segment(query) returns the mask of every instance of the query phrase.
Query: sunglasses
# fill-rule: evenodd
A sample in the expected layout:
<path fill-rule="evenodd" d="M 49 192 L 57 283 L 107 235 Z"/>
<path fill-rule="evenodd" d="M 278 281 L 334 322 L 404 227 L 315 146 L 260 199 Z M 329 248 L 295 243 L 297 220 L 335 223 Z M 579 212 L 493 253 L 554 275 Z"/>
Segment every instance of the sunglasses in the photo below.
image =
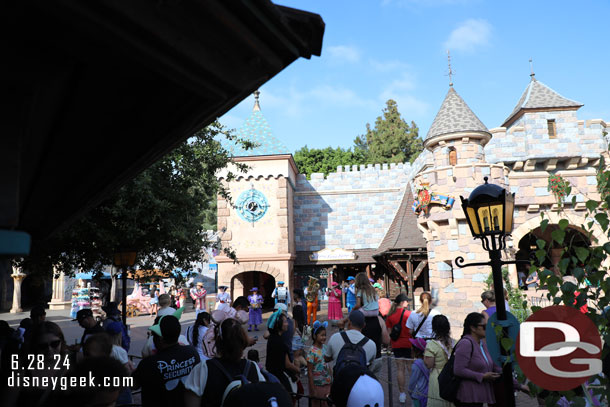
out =
<path fill-rule="evenodd" d="M 54 341 L 48 342 L 38 343 L 38 349 L 41 351 L 46 351 L 50 348 L 52 349 L 56 349 L 61 344 L 61 340 L 56 340 Z"/>

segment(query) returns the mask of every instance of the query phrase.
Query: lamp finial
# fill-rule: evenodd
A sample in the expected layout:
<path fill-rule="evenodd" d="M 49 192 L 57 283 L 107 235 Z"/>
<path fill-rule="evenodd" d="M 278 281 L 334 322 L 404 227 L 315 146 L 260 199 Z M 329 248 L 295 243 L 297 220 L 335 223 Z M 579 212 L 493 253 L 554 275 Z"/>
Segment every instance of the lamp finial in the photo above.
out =
<path fill-rule="evenodd" d="M 484 178 L 485 184 L 489 183 L 488 182 L 488 178 L 486 175 Z"/>

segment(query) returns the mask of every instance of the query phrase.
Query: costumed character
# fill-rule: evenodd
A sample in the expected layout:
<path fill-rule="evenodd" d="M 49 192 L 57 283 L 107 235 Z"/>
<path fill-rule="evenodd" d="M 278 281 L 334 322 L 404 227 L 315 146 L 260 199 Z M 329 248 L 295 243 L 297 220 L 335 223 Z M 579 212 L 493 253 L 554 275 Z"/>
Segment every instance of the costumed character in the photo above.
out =
<path fill-rule="evenodd" d="M 264 301 L 262 296 L 258 292 L 258 287 L 254 287 L 250 291 L 253 293 L 247 297 L 250 304 L 249 311 L 249 322 L 248 331 L 250 332 L 253 325 L 255 331 L 258 331 L 258 325 L 262 323 L 262 305 Z"/>
<path fill-rule="evenodd" d="M 203 287 L 203 282 L 197 282 L 195 290 L 191 290 L 190 294 L 195 304 L 196 314 L 197 315 L 202 312 L 206 311 L 206 299 L 207 291 Z"/>
<path fill-rule="evenodd" d="M 338 288 L 339 284 L 336 282 L 332 282 L 332 289 L 328 289 L 328 320 L 342 320 L 343 318 L 341 303 L 341 298 L 342 294 L 340 289 Z"/>
<path fill-rule="evenodd" d="M 305 290 L 305 295 L 307 302 L 307 317 L 308 325 L 312 325 L 315 320 L 317 316 L 318 300 L 318 295 L 320 287 L 318 283 L 318 279 L 310 275 L 308 285 Z"/>
<path fill-rule="evenodd" d="M 274 290 L 272 293 L 272 298 L 276 299 L 275 300 L 275 304 L 280 303 L 286 304 L 286 306 L 290 306 L 290 297 L 288 289 L 284 286 L 284 282 L 282 281 L 278 281 L 278 285 Z"/>
<path fill-rule="evenodd" d="M 356 279 L 352 276 L 350 276 L 346 278 L 349 285 L 343 289 L 346 294 L 346 304 L 348 311 L 348 313 L 355 307 L 357 303 L 356 292 L 354 281 Z"/>
<path fill-rule="evenodd" d="M 217 295 L 216 298 L 216 310 L 220 310 L 228 312 L 230 308 L 231 299 L 230 294 L 226 292 L 227 286 L 222 285 L 218 287 L 220 291 Z"/>

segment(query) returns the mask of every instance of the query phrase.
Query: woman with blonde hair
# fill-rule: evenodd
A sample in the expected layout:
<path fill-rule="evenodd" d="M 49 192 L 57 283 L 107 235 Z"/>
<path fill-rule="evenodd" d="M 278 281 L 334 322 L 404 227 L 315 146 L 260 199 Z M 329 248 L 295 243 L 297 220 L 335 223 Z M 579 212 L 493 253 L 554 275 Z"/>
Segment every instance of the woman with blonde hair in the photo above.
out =
<path fill-rule="evenodd" d="M 356 275 L 355 284 L 357 303 L 354 309 L 360 309 L 366 317 L 376 317 L 379 313 L 378 297 L 375 289 L 372 285 L 366 273 L 362 272 Z"/>
<path fill-rule="evenodd" d="M 440 315 L 440 312 L 432 308 L 432 298 L 430 292 L 423 292 L 420 296 L 420 306 L 416 311 L 411 313 L 406 323 L 406 327 L 410 330 L 411 336 L 414 338 L 433 339 L 434 337 L 432 326 L 432 320 L 436 315 Z"/>

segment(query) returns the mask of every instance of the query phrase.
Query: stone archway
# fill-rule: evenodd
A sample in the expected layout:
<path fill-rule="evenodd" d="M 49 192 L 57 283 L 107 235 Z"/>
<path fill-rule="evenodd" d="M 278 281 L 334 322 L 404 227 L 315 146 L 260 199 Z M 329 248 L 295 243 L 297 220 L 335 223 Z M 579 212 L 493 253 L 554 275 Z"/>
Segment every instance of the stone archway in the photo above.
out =
<path fill-rule="evenodd" d="M 276 285 L 276 280 L 271 274 L 259 271 L 253 270 L 251 271 L 245 271 L 234 275 L 231 279 L 231 285 L 230 287 L 232 298 L 235 298 L 239 296 L 247 296 L 251 294 L 250 290 L 254 287 L 258 288 L 259 294 L 263 296 L 264 300 L 263 308 L 273 308 L 274 302 L 271 295 Z"/>

